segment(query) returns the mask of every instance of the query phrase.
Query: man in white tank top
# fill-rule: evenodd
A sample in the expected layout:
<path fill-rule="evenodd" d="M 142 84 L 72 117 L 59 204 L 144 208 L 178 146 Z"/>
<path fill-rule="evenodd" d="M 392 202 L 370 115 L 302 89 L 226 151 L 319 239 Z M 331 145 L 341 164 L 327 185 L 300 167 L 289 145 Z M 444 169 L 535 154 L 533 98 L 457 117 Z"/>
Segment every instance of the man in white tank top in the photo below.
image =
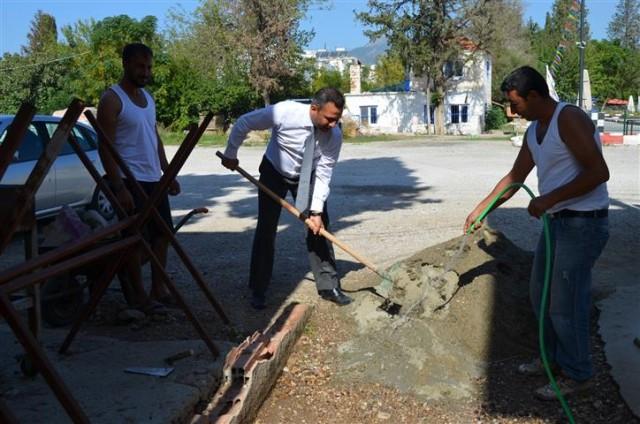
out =
<path fill-rule="evenodd" d="M 563 394 L 568 395 L 588 388 L 593 372 L 590 356 L 591 271 L 608 238 L 608 196 L 606 182 L 609 178 L 609 171 L 602 154 L 599 136 L 589 116 L 577 107 L 563 103 L 558 103 L 551 98 L 544 77 L 533 68 L 525 66 L 515 70 L 503 82 L 501 88 L 515 112 L 532 122 L 525 134 L 521 148 L 512 168 L 497 184 L 489 195 L 479 203 L 466 219 L 465 232 L 496 196 L 511 183 L 523 183 L 535 166 L 537 170 L 540 195 L 529 202 L 528 213 L 538 219 L 545 213 L 549 215 L 552 249 L 552 270 L 544 332 L 547 358 L 561 374 L 557 380 Z M 541 234 L 535 254 L 530 283 L 530 296 L 534 311 L 538 316 L 544 279 L 545 243 Z M 520 365 L 518 369 L 522 374 L 535 375 L 543 373 L 541 361 L 537 359 L 532 362 Z M 555 400 L 555 393 L 549 384 L 536 390 L 534 395 L 543 400 Z M 513 189 L 503 195 L 495 207 L 507 201 L 518 189 Z"/>
<path fill-rule="evenodd" d="M 144 44 L 134 43 L 124 47 L 122 56 L 123 64 L 123 76 L 119 83 L 112 86 L 104 92 L 99 104 L 97 118 L 105 134 L 113 143 L 115 148 L 147 195 L 152 193 L 168 164 L 163 146 L 157 131 L 155 104 L 153 98 L 144 88 L 151 81 L 153 56 L 151 49 Z M 161 312 L 163 302 L 171 302 L 171 297 L 160 276 L 160 271 L 152 265 L 152 284 L 150 296 L 147 296 L 142 283 L 140 251 L 133 252 L 126 268 L 127 282 L 122 281 L 124 294 L 130 306 L 139 308 L 147 312 Z M 108 181 L 122 206 L 129 212 L 142 209 L 144 202 L 132 189 L 131 182 L 126 180 L 114 161 L 100 148 L 100 156 L 106 172 Z M 154 253 L 164 267 L 166 263 L 168 240 L 152 220 L 145 226 L 144 233 Z M 169 227 L 173 228 L 168 198 L 165 193 L 157 205 L 157 210 Z M 181 191 L 177 181 L 173 181 L 168 190 L 170 195 L 176 195 Z"/>

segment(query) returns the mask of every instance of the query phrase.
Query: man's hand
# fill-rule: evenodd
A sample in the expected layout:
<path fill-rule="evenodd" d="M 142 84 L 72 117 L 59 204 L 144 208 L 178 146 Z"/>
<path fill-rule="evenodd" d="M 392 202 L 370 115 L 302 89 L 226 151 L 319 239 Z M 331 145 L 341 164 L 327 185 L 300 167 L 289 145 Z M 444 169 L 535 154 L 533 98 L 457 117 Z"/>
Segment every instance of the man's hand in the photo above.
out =
<path fill-rule="evenodd" d="M 324 224 L 323 224 L 321 215 L 312 215 L 314 216 L 309 216 L 308 220 L 306 222 L 309 228 L 313 233 L 313 234 L 318 235 L 321 230 L 324 229 Z"/>
<path fill-rule="evenodd" d="M 540 218 L 547 210 L 551 208 L 554 204 L 547 196 L 540 196 L 531 200 L 528 206 L 528 211 L 530 215 L 536 218 Z"/>
<path fill-rule="evenodd" d="M 129 213 L 134 212 L 135 206 L 132 195 L 127 188 L 123 186 L 122 188 L 115 193 L 118 201 L 126 212 Z"/>
<path fill-rule="evenodd" d="M 482 213 L 476 209 L 473 210 L 467 217 L 464 225 L 463 232 L 466 234 L 475 222 L 480 215 Z M 484 221 L 480 221 L 474 225 L 471 231 L 472 233 L 474 232 L 482 226 L 483 222 Z"/>
<path fill-rule="evenodd" d="M 177 195 L 181 192 L 181 188 L 179 182 L 175 178 L 170 184 L 168 188 L 168 194 L 172 196 L 176 196 Z"/>
<path fill-rule="evenodd" d="M 239 160 L 237 159 L 233 159 L 222 156 L 221 158 L 222 164 L 224 167 L 230 170 L 235 171 L 239 164 Z"/>

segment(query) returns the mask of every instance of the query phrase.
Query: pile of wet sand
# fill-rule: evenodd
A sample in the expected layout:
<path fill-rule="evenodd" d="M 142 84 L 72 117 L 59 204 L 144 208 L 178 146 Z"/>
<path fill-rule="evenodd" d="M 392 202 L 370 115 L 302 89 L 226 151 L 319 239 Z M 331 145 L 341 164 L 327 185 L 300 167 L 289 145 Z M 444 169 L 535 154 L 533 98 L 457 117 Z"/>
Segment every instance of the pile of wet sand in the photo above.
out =
<path fill-rule="evenodd" d="M 485 228 L 468 239 L 460 237 L 424 250 L 390 268 L 388 274 L 393 284 L 381 283 L 375 290 L 401 305 L 398 315 L 392 315 L 380 309 L 382 297 L 364 290 L 349 310 L 357 325 L 358 335 L 339 347 L 344 377 L 385 383 L 430 399 L 447 398 L 460 399 L 475 393 L 474 381 L 485 376 L 489 365 L 514 356 L 528 357 L 535 354 L 537 347 L 537 328 L 528 297 L 528 285 L 532 256 L 516 246 L 497 231 Z M 347 287 L 371 287 L 381 282 L 348 277 L 344 282 Z"/>

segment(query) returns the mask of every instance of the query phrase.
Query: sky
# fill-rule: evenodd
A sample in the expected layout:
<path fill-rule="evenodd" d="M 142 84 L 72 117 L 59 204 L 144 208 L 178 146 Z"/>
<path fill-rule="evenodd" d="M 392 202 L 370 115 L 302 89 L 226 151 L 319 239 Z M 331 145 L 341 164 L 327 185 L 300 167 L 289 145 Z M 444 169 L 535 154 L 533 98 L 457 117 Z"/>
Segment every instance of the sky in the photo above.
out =
<path fill-rule="evenodd" d="M 147 15 L 155 15 L 158 19 L 160 29 L 166 28 L 169 22 L 167 15 L 170 10 L 177 9 L 192 11 L 200 4 L 200 0 L 79 0 L 0 0 L 0 55 L 19 52 L 22 45 L 26 44 L 31 22 L 36 12 L 41 10 L 55 17 L 58 28 L 92 18 L 99 20 L 109 16 L 125 14 L 138 20 Z M 324 7 L 313 6 L 302 25 L 303 29 L 315 31 L 315 36 L 308 46 L 310 49 L 343 47 L 349 49 L 359 47 L 366 44 L 368 40 L 364 33 L 364 26 L 354 18 L 353 11 L 367 11 L 367 0 L 329 0 Z M 586 5 L 589 10 L 588 19 L 593 38 L 597 39 L 606 38 L 606 30 L 618 0 L 586 0 Z M 525 20 L 530 18 L 543 25 L 545 14 L 551 10 L 554 0 L 523 0 L 525 11 Z"/>

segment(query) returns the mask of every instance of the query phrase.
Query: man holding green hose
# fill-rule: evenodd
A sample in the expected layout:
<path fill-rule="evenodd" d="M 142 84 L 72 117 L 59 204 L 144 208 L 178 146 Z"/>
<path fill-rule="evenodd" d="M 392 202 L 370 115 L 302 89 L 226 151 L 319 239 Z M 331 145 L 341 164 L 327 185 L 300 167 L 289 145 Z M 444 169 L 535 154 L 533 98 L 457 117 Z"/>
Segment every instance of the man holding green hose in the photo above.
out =
<path fill-rule="evenodd" d="M 497 184 L 493 190 L 468 216 L 465 223 L 465 233 L 489 204 L 504 188 L 513 183 L 523 183 L 530 172 L 536 166 L 540 195 L 530 201 L 528 208 L 529 214 L 537 218 L 546 213 L 549 217 L 552 252 L 552 266 L 547 314 L 544 318 L 544 338 L 547 357 L 552 367 L 561 371 L 557 385 L 564 396 L 589 388 L 593 374 L 590 351 L 591 272 L 608 239 L 608 210 L 609 200 L 606 183 L 609 178 L 609 171 L 604 159 L 599 135 L 589 116 L 577 107 L 566 103 L 559 103 L 551 98 L 544 77 L 531 67 L 525 66 L 515 70 L 503 81 L 501 88 L 511 105 L 512 110 L 532 122 L 524 136 L 524 141 L 512 168 Z M 545 259 L 545 242 L 542 234 L 535 253 L 530 283 L 530 296 L 535 314 L 539 314 L 544 279 Z M 536 358 L 533 362 L 520 365 L 518 371 L 527 375 L 539 375 L 544 373 L 542 362 Z M 544 400 L 554 400 L 556 396 L 552 387 L 547 385 L 534 391 L 537 397 Z M 514 188 L 504 194 L 495 207 L 507 201 L 518 190 Z"/>

